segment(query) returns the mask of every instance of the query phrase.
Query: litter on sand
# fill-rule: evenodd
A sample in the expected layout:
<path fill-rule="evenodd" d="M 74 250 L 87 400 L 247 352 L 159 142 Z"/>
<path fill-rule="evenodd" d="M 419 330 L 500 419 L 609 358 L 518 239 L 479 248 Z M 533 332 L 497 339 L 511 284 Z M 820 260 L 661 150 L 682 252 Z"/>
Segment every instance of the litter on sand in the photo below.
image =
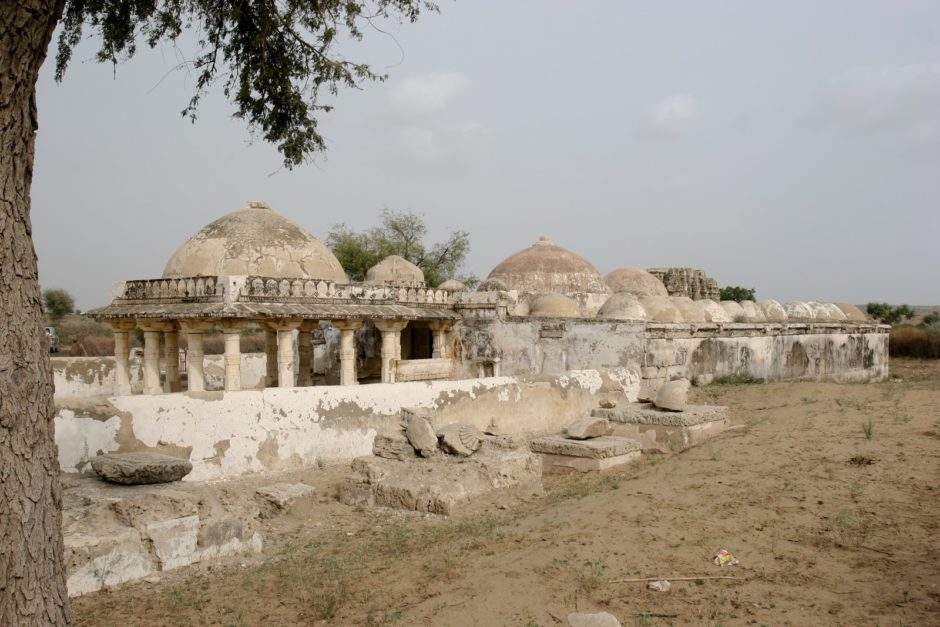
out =
<path fill-rule="evenodd" d="M 721 567 L 738 565 L 739 561 L 728 551 L 723 549 L 718 551 L 713 560 L 715 564 Z"/>

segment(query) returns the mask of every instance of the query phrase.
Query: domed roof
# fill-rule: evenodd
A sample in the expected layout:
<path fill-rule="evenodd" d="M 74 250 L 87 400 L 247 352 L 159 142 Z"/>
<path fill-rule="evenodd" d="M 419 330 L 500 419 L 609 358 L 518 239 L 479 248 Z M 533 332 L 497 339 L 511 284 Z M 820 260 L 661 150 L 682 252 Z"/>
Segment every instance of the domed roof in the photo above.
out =
<path fill-rule="evenodd" d="M 868 317 L 859 307 L 853 304 L 843 303 L 834 303 L 845 315 L 847 320 L 854 321 L 867 321 Z"/>
<path fill-rule="evenodd" d="M 531 302 L 530 306 L 529 315 L 535 317 L 554 317 L 577 318 L 583 317 L 577 303 L 572 299 L 561 294 L 553 293 L 539 295 Z"/>
<path fill-rule="evenodd" d="M 458 292 L 463 292 L 468 291 L 466 285 L 458 280 L 452 279 L 448 279 L 439 285 L 437 289 L 441 289 Z"/>
<path fill-rule="evenodd" d="M 621 320 L 647 320 L 647 314 L 636 295 L 628 292 L 618 292 L 610 297 L 601 307 L 596 316 L 598 318 Z"/>
<path fill-rule="evenodd" d="M 621 268 L 611 271 L 604 279 L 606 285 L 614 292 L 629 292 L 639 297 L 650 296 L 669 296 L 668 292 L 662 281 L 652 274 L 643 269 L 633 268 Z"/>
<path fill-rule="evenodd" d="M 425 280 L 423 271 L 415 264 L 398 255 L 390 255 L 369 269 L 365 275 L 365 282 L 370 283 L 403 285 L 412 286 L 424 286 Z"/>
<path fill-rule="evenodd" d="M 490 273 L 486 281 L 500 280 L 511 290 L 532 293 L 558 293 L 562 294 L 583 293 L 610 293 L 600 274 L 592 264 L 578 255 L 554 244 L 549 238 L 542 236 L 538 242 L 532 246 L 514 254 L 499 264 Z"/>
<path fill-rule="evenodd" d="M 669 322 L 684 322 L 683 316 L 677 305 L 668 298 L 660 296 L 648 296 L 640 299 L 640 302 L 647 314 L 647 319 L 652 321 Z"/>
<path fill-rule="evenodd" d="M 310 233 L 272 210 L 265 202 L 249 202 L 238 210 L 222 217 L 199 230 L 178 248 L 165 267 L 163 278 L 228 275 L 256 275 L 270 277 L 324 279 L 343 283 L 347 280 L 344 270 L 332 252 Z"/>

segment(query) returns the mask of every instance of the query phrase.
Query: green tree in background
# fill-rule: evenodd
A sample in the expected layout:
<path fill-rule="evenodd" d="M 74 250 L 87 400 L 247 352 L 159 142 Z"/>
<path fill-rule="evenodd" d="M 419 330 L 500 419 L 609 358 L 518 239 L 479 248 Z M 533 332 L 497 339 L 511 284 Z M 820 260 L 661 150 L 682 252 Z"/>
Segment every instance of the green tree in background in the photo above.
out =
<path fill-rule="evenodd" d="M 326 244 L 332 250 L 352 281 L 362 281 L 368 269 L 390 255 L 398 255 L 417 265 L 424 273 L 428 286 L 435 287 L 449 279 L 457 279 L 473 289 L 480 281 L 473 274 L 459 274 L 470 248 L 469 232 L 454 230 L 445 241 L 429 245 L 424 242 L 427 232 L 426 224 L 421 216 L 409 211 L 393 211 L 385 208 L 381 214 L 381 225 L 362 231 L 353 231 L 344 224 L 334 225 L 326 237 Z"/>
<path fill-rule="evenodd" d="M 866 307 L 867 314 L 885 324 L 895 325 L 905 320 L 909 320 L 915 317 L 916 313 L 911 307 L 905 304 L 894 307 L 887 303 L 868 303 Z"/>
<path fill-rule="evenodd" d="M 70 293 L 63 289 L 48 289 L 43 292 L 43 299 L 46 312 L 51 322 L 56 323 L 63 317 L 75 312 L 74 305 L 74 299 Z"/>
<path fill-rule="evenodd" d="M 732 300 L 736 302 L 740 302 L 748 300 L 753 301 L 755 300 L 756 290 L 755 288 L 745 288 L 737 286 L 728 286 L 720 289 L 720 298 L 722 301 L 727 300 Z"/>

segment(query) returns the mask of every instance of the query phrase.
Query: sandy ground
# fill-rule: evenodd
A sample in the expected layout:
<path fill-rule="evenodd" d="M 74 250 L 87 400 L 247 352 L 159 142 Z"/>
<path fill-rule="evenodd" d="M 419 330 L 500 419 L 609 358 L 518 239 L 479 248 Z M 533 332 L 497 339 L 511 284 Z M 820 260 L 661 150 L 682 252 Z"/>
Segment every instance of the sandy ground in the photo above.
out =
<path fill-rule="evenodd" d="M 318 486 L 319 498 L 267 523 L 264 554 L 173 571 L 154 583 L 142 582 L 72 600 L 77 625 L 560 625 L 570 611 L 609 611 L 628 625 L 940 625 L 940 363 L 895 360 L 890 382 L 862 385 L 807 383 L 713 386 L 692 391 L 698 401 L 730 405 L 739 428 L 678 455 L 648 458 L 625 471 L 548 480 L 544 495 L 505 495 L 448 519 L 392 511 L 351 509 L 336 502 L 330 490 L 343 471 L 336 467 L 303 475 L 302 480 Z M 671 592 L 660 593 L 620 579 L 656 576 L 673 580 Z M 741 564 L 721 569 L 711 562 L 718 549 L 731 550 Z M 720 575 L 736 579 L 703 579 Z"/>

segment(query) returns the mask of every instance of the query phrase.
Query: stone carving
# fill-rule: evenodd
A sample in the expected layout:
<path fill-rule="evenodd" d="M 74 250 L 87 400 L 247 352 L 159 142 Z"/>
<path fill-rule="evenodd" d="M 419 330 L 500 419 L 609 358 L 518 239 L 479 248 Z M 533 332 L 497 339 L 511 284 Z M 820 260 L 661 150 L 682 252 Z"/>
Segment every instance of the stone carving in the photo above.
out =
<path fill-rule="evenodd" d="M 442 448 L 449 453 L 462 456 L 467 456 L 471 455 L 479 449 L 483 440 L 483 435 L 478 428 L 468 423 L 458 423 L 460 422 L 447 425 L 438 431 L 437 435 L 440 440 Z"/>
<path fill-rule="evenodd" d="M 92 467 L 99 476 L 108 481 L 128 485 L 167 483 L 180 480 L 192 470 L 192 464 L 187 460 L 156 453 L 139 452 L 137 453 L 111 453 L 98 456 L 91 460 Z"/>
<path fill-rule="evenodd" d="M 428 411 L 417 409 L 408 409 L 402 408 L 402 415 L 405 422 L 405 435 L 415 450 L 419 452 L 421 456 L 426 458 L 434 456 L 437 452 L 438 439 L 428 419 L 425 415 Z"/>
<path fill-rule="evenodd" d="M 686 379 L 673 380 L 666 383 L 660 388 L 655 397 L 654 404 L 657 408 L 673 411 L 684 411 L 688 403 L 687 399 L 690 386 L 690 382 Z"/>
<path fill-rule="evenodd" d="M 401 433 L 395 433 L 391 434 L 377 434 L 373 443 L 373 455 L 380 457 L 401 460 L 412 459 L 416 457 L 416 453 L 415 449 L 405 435 Z"/>
<path fill-rule="evenodd" d="M 701 270 L 690 268 L 651 268 L 646 270 L 664 283 L 669 295 L 687 296 L 695 300 L 709 299 L 717 301 L 721 298 L 717 282 L 708 276 Z"/>

